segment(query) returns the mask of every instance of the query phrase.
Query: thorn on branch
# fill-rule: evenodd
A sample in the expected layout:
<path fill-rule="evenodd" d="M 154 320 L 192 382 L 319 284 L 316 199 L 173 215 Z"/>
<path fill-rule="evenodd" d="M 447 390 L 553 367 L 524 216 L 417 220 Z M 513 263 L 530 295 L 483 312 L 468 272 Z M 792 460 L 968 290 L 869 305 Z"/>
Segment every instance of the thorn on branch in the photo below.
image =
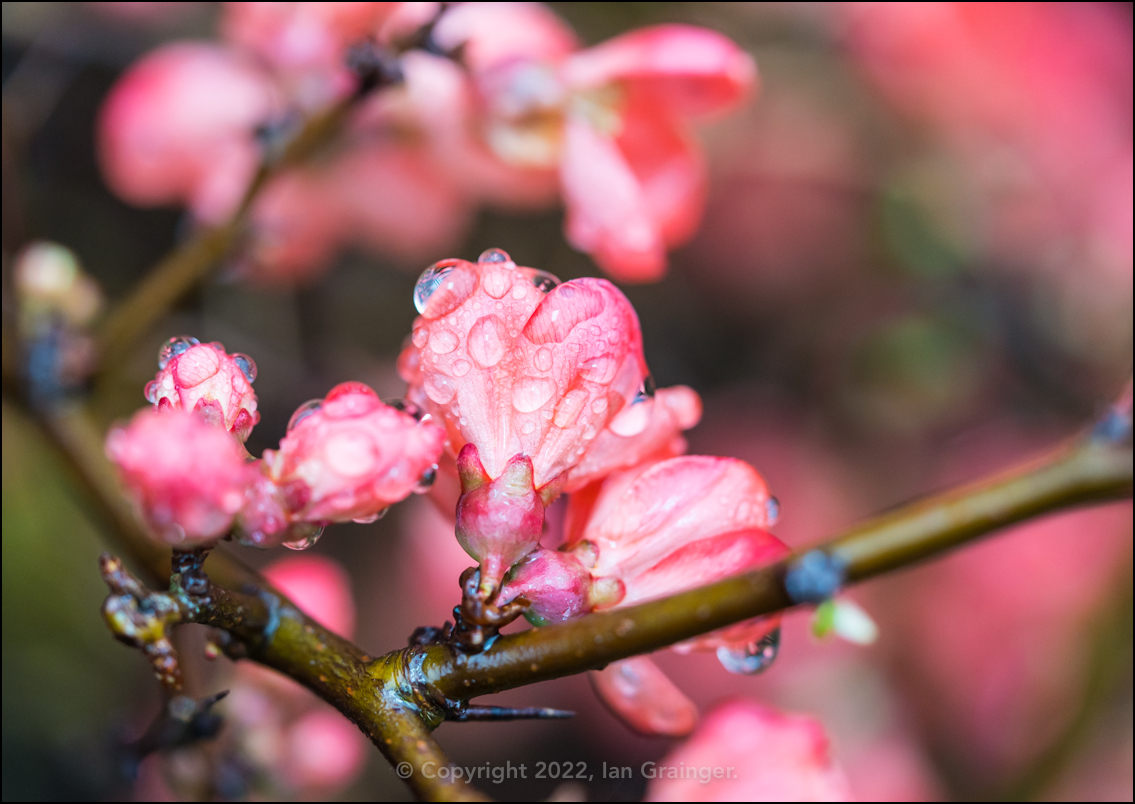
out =
<path fill-rule="evenodd" d="M 506 721 L 536 719 L 565 719 L 574 717 L 574 711 L 542 707 L 526 707 L 520 708 L 468 705 L 459 712 L 451 715 L 446 719 L 459 722 Z"/>
<path fill-rule="evenodd" d="M 136 740 L 123 746 L 124 756 L 124 771 L 129 778 L 135 778 L 138 766 L 144 758 L 156 751 L 185 746 L 197 742 L 214 738 L 223 724 L 223 717 L 212 710 L 214 705 L 229 694 L 227 690 L 196 700 L 182 694 L 170 697 L 158 715 L 142 735 Z"/>
<path fill-rule="evenodd" d="M 182 620 L 182 610 L 175 598 L 165 592 L 151 592 L 124 567 L 121 560 L 107 553 L 100 555 L 100 571 L 111 592 L 102 605 L 102 615 L 115 638 L 127 645 L 141 650 L 152 665 L 160 682 L 170 692 L 179 692 L 183 683 L 176 651 L 169 638 L 168 628 Z"/>

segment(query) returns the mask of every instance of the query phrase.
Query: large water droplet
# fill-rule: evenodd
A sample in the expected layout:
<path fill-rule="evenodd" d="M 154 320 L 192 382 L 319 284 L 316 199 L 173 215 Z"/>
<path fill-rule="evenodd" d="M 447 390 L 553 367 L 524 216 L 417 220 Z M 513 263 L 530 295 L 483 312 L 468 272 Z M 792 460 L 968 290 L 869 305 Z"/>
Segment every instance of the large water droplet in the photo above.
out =
<path fill-rule="evenodd" d="M 290 549 L 299 551 L 308 549 L 316 544 L 324 531 L 324 527 L 320 526 L 309 526 L 311 529 L 294 539 L 283 542 L 284 546 Z"/>
<path fill-rule="evenodd" d="M 352 522 L 360 524 L 370 524 L 384 517 L 389 509 L 389 507 L 382 509 L 379 511 L 369 515 L 357 517 L 352 519 Z"/>
<path fill-rule="evenodd" d="M 150 381 L 145 386 L 144 391 L 145 399 L 151 404 L 157 404 L 158 400 L 159 383 L 156 381 Z"/>
<path fill-rule="evenodd" d="M 424 313 L 429 300 L 441 284 L 446 275 L 450 274 L 456 266 L 435 264 L 427 268 L 420 276 L 414 290 L 414 301 L 415 307 L 419 313 Z"/>
<path fill-rule="evenodd" d="M 301 421 L 320 410 L 324 401 L 320 399 L 312 399 L 300 405 L 292 415 L 287 426 L 288 433 L 295 428 Z"/>
<path fill-rule="evenodd" d="M 257 375 L 257 368 L 256 364 L 252 358 L 242 353 L 234 353 L 232 357 L 235 363 L 242 373 L 247 381 L 251 384 L 255 382 Z"/>
<path fill-rule="evenodd" d="M 502 358 L 506 351 L 505 342 L 507 335 L 505 324 L 500 318 L 494 315 L 490 315 L 478 319 L 470 329 L 467 340 L 469 353 L 478 366 L 486 368 L 496 365 Z"/>
<path fill-rule="evenodd" d="M 770 496 L 765 504 L 766 513 L 767 527 L 771 527 L 778 522 L 780 515 L 780 504 L 777 498 Z"/>
<path fill-rule="evenodd" d="M 651 374 L 647 374 L 643 380 L 642 384 L 634 399 L 632 400 L 632 404 L 643 402 L 649 399 L 655 398 L 656 394 L 656 384 Z"/>
<path fill-rule="evenodd" d="M 546 294 L 550 292 L 562 282 L 558 277 L 548 272 L 533 269 L 530 278 L 532 283 L 537 289 Z"/>
<path fill-rule="evenodd" d="M 774 662 L 778 654 L 780 639 L 780 627 L 759 640 L 743 648 L 732 648 L 725 646 L 719 647 L 717 651 L 717 657 L 726 670 L 734 674 L 754 675 L 767 670 Z"/>
<path fill-rule="evenodd" d="M 421 476 L 413 489 L 413 493 L 422 494 L 428 492 L 430 488 L 434 485 L 438 475 L 439 468 L 437 464 L 432 464 Z"/>
<path fill-rule="evenodd" d="M 490 248 L 481 253 L 478 259 L 478 263 L 506 263 L 512 261 L 510 256 L 503 250 L 495 248 Z"/>
<path fill-rule="evenodd" d="M 160 349 L 158 356 L 158 366 L 159 370 L 164 370 L 173 358 L 187 351 L 201 342 L 197 339 L 190 336 L 177 336 L 169 339 Z"/>
<path fill-rule="evenodd" d="M 526 378 L 517 383 L 514 389 L 512 402 L 515 409 L 522 413 L 530 413 L 536 411 L 549 401 L 557 389 L 553 381 L 543 378 Z"/>
<path fill-rule="evenodd" d="M 447 329 L 438 329 L 432 332 L 429 341 L 429 347 L 434 353 L 441 354 L 447 354 L 453 351 L 459 343 L 459 338 L 455 333 Z"/>

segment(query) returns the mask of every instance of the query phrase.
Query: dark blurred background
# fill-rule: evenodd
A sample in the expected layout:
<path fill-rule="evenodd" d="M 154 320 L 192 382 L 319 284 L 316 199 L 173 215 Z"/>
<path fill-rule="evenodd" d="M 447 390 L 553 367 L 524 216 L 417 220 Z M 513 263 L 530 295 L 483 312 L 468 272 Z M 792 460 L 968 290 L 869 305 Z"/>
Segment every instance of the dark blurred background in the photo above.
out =
<path fill-rule="evenodd" d="M 779 535 L 794 546 L 818 539 L 868 513 L 1040 452 L 1076 430 L 1117 394 L 1132 372 L 1131 4 L 1028 7 L 1018 28 L 981 27 L 956 58 L 976 61 L 947 69 L 877 41 L 901 23 L 872 9 L 790 4 L 564 4 L 553 5 L 589 45 L 643 24 L 682 20 L 724 31 L 756 57 L 763 87 L 754 103 L 700 131 L 712 173 L 704 224 L 659 284 L 623 288 L 641 316 L 648 362 L 659 385 L 689 384 L 704 397 L 705 417 L 689 435 L 692 452 L 733 455 L 754 463 L 783 505 Z M 874 582 L 853 595 L 879 622 L 881 639 L 868 649 L 812 640 L 802 614 L 788 618 L 779 664 L 760 677 L 729 676 L 711 655 L 658 659 L 699 705 L 741 694 L 822 718 L 858 798 L 1128 798 L 1132 791 L 1131 508 L 1129 503 L 1056 517 L 1018 529 L 935 564 Z M 141 656 L 112 641 L 97 613 L 104 593 L 95 562 L 104 546 L 33 427 L 6 402 L 3 415 L 3 798 L 116 799 L 133 794 L 112 759 L 112 744 L 155 710 L 160 692 Z M 3 249 L 7 316 L 12 258 L 30 240 L 52 240 L 71 248 L 110 299 L 120 298 L 186 231 L 180 210 L 130 208 L 107 190 L 95 161 L 94 123 L 105 93 L 130 63 L 163 40 L 214 36 L 217 9 L 207 3 L 137 21 L 92 4 L 3 4 Z M 346 379 L 362 380 L 390 398 L 403 392 L 393 364 L 415 313 L 410 297 L 422 264 L 405 265 L 373 254 L 350 253 L 315 283 L 293 289 L 259 287 L 220 276 L 192 295 L 98 389 L 92 403 L 106 426 L 138 409 L 160 342 L 183 332 L 256 357 L 261 420 L 247 445 L 254 455 L 278 441 L 295 406 Z M 315 549 L 350 568 L 359 615 L 357 642 L 374 653 L 393 649 L 418 625 L 439 624 L 458 598 L 459 548 L 424 499 L 415 498 L 372 525 L 335 525 Z M 576 708 L 575 720 L 545 724 L 443 724 L 438 737 L 457 764 L 550 760 L 633 765 L 665 755 L 671 741 L 635 737 L 601 708 L 582 677 L 508 692 L 506 702 Z M 493 246 L 563 279 L 599 273 L 563 241 L 560 211 L 522 215 L 481 212 L 458 255 L 468 259 Z M 407 790 L 375 751 L 364 774 L 341 795 L 349 799 L 406 798 Z M 547 797 L 560 782 L 533 780 L 483 786 L 502 800 Z M 586 794 L 593 799 L 642 797 L 645 781 L 594 780 Z M 200 694 L 224 688 L 230 670 L 225 660 L 192 667 Z M 241 559 L 261 566 L 276 556 L 240 548 Z M 1126 53 L 1116 66 L 1098 53 Z"/>

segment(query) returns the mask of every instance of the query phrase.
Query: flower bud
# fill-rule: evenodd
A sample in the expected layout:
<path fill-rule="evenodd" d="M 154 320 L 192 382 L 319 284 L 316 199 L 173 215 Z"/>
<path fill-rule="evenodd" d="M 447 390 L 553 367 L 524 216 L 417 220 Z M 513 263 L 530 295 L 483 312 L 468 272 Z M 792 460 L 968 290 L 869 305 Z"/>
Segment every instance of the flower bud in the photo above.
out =
<path fill-rule="evenodd" d="M 498 603 L 502 605 L 519 597 L 527 597 L 531 604 L 524 614 L 530 621 L 538 625 L 566 621 L 595 609 L 615 605 L 624 595 L 623 583 L 617 579 L 592 577 L 589 570 L 594 566 L 596 552 L 590 543 L 584 542 L 571 552 L 536 548 L 513 567 L 499 596 Z"/>
<path fill-rule="evenodd" d="M 476 445 L 466 444 L 458 457 L 458 469 L 463 492 L 457 507 L 456 536 L 463 549 L 481 565 L 481 592 L 486 595 L 495 590 L 510 567 L 538 546 L 544 518 L 544 504 L 534 487 L 532 462 L 524 455 L 515 455 L 496 478 L 490 478 L 481 463 Z"/>
<path fill-rule="evenodd" d="M 242 354 L 228 354 L 221 343 L 200 344 L 193 338 L 177 337 L 166 343 L 159 354 L 159 372 L 145 390 L 146 398 L 159 409 L 180 409 L 196 413 L 211 423 L 227 429 L 239 440 L 245 441 L 260 417 L 257 408 L 257 400 L 252 384 L 256 376 L 256 366 L 250 357 Z"/>
<path fill-rule="evenodd" d="M 128 425 L 111 430 L 106 443 L 107 455 L 116 466 L 148 529 L 161 541 L 179 547 L 191 547 L 209 543 L 227 532 L 245 499 L 245 490 L 253 480 L 242 447 L 221 429 L 185 412 L 167 409 L 162 411 L 144 410 L 137 413 Z"/>
<path fill-rule="evenodd" d="M 277 451 L 267 450 L 264 455 L 265 474 L 282 490 L 284 508 L 291 522 L 317 523 L 373 520 L 392 504 L 407 497 L 438 460 L 444 441 L 444 431 L 431 423 L 417 421 L 414 417 L 381 402 L 373 390 L 361 383 L 351 382 L 334 387 L 323 400 L 312 401 L 299 409 Z"/>

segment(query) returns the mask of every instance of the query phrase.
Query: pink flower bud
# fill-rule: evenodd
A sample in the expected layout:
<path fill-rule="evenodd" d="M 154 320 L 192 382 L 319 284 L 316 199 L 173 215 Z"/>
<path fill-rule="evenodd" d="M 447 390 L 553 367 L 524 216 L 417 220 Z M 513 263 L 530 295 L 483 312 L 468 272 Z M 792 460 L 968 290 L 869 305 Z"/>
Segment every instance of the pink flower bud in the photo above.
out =
<path fill-rule="evenodd" d="M 605 280 L 586 278 L 559 284 L 554 277 L 531 268 L 519 268 L 504 252 L 494 249 L 484 253 L 477 264 L 451 259 L 430 267 L 419 281 L 414 298 L 422 315 L 415 321 L 411 344 L 400 361 L 410 386 L 406 398 L 419 399 L 447 429 L 452 450 L 475 444 L 488 477 L 497 478 L 516 454 L 530 457 L 536 490 L 572 468 L 599 433 L 638 393 L 646 375 L 638 319 L 626 297 Z"/>
<path fill-rule="evenodd" d="M 457 507 L 456 537 L 464 550 L 481 564 L 481 589 L 488 593 L 496 589 L 510 567 L 534 549 L 538 544 L 543 524 L 544 504 L 534 488 L 532 462 L 524 455 L 515 455 L 496 478 L 490 479 L 479 460 L 477 446 L 467 443 L 458 458 L 458 469 L 462 486 L 462 494 Z"/>
<path fill-rule="evenodd" d="M 230 431 L 237 438 L 244 442 L 259 419 L 256 396 L 251 385 L 256 376 L 256 367 L 251 358 L 242 354 L 227 354 L 222 343 L 199 344 L 194 338 L 181 337 L 171 339 L 159 353 L 159 372 L 145 390 L 146 397 L 158 410 L 170 409 L 192 411 L 210 422 Z"/>
<path fill-rule="evenodd" d="M 299 409 L 277 451 L 265 451 L 264 462 L 267 475 L 281 490 L 290 521 L 317 523 L 354 520 L 372 521 L 392 504 L 408 496 L 437 461 L 445 438 L 442 429 L 382 403 L 370 388 L 360 383 L 350 382 L 334 387 L 323 400 L 311 402 Z"/>
<path fill-rule="evenodd" d="M 625 595 L 621 581 L 608 578 L 594 579 L 588 571 L 594 566 L 596 554 L 593 544 L 584 542 L 575 550 L 569 552 L 539 548 L 532 551 L 512 569 L 498 599 L 498 603 L 503 604 L 519 597 L 526 597 L 530 592 L 532 605 L 525 613 L 529 620 L 542 625 L 552 622 L 562 622 L 586 613 L 594 609 L 615 604 Z"/>
<path fill-rule="evenodd" d="M 589 679 L 595 692 L 608 709 L 627 725 L 639 733 L 648 735 L 683 736 L 692 732 L 697 722 L 698 714 L 696 705 L 646 656 L 639 656 L 609 664 L 604 670 L 589 672 Z"/>
<path fill-rule="evenodd" d="M 161 46 L 132 66 L 113 88 L 101 112 L 99 123 L 99 156 L 103 173 L 112 190 L 128 202 L 145 206 L 187 202 L 198 217 L 209 222 L 220 222 L 233 211 L 256 167 L 258 157 L 254 129 L 270 118 L 279 105 L 268 77 L 252 63 L 224 47 L 205 43 L 183 42 Z"/>
<path fill-rule="evenodd" d="M 137 413 L 127 426 L 114 428 L 107 437 L 106 454 L 116 466 L 124 484 L 136 503 L 142 518 L 155 538 L 178 547 L 192 547 L 211 542 L 228 531 L 245 498 L 245 490 L 252 480 L 242 447 L 221 428 L 213 426 L 196 416 L 177 410 L 144 410 Z"/>
<path fill-rule="evenodd" d="M 830 758 L 828 739 L 820 722 L 809 717 L 779 713 L 748 700 L 734 700 L 723 703 L 706 716 L 694 735 L 652 768 L 653 776 L 648 786 L 646 801 L 845 801 L 851 799 L 845 776 Z"/>
<path fill-rule="evenodd" d="M 352 638 L 356 616 L 349 575 L 339 563 L 325 556 L 305 554 L 293 556 L 275 561 L 262 571 L 264 577 L 306 613 L 332 631 L 347 638 Z"/>

